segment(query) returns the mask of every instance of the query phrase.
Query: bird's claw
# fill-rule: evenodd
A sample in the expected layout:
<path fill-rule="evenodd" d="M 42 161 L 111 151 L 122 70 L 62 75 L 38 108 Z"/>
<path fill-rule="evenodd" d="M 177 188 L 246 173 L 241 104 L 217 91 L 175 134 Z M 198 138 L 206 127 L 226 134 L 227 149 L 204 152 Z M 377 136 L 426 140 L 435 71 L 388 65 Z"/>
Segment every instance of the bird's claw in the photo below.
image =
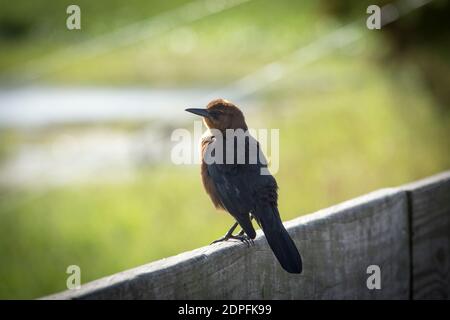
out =
<path fill-rule="evenodd" d="M 249 237 L 246 235 L 238 234 L 240 235 L 235 235 L 225 236 L 212 242 L 211 245 L 215 243 L 226 241 L 230 239 L 238 240 L 244 243 L 249 247 L 253 245 L 254 245 L 254 240 Z"/>
<path fill-rule="evenodd" d="M 226 241 L 230 238 L 225 236 L 223 237 L 218 239 L 210 243 L 210 245 L 221 242 Z"/>
<path fill-rule="evenodd" d="M 254 243 L 253 239 L 252 239 L 246 235 L 237 235 L 230 238 L 237 240 L 238 240 L 244 243 L 249 247 L 253 245 L 254 245 Z"/>

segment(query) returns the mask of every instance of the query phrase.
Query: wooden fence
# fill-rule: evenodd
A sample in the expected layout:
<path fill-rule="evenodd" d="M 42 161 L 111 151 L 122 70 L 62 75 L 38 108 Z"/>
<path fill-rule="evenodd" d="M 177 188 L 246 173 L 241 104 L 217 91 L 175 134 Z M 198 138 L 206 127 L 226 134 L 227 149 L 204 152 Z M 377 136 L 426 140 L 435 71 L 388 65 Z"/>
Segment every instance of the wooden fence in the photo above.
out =
<path fill-rule="evenodd" d="M 151 263 L 85 284 L 79 290 L 69 290 L 43 299 L 450 299 L 450 172 L 446 172 L 421 181 L 396 188 L 383 189 L 306 216 L 289 221 L 285 224 L 303 256 L 304 270 L 301 275 L 288 274 L 281 268 L 270 250 L 264 237 L 259 230 L 254 246 L 248 248 L 245 244 L 234 242 L 215 244 Z M 373 264 L 380 267 L 381 289 L 367 289 L 367 279 L 371 276 L 366 269 Z"/>

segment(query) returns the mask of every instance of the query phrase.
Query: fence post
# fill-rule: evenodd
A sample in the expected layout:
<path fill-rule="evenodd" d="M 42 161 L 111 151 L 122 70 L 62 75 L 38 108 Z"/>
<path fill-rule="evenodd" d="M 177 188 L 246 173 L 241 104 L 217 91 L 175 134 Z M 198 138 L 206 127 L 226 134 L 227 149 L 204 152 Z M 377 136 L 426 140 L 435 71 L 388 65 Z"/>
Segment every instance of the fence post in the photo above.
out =
<path fill-rule="evenodd" d="M 411 264 L 411 299 L 450 299 L 450 172 L 446 172 L 417 182 L 406 185 L 402 188 L 407 192 L 409 205 L 410 215 L 411 240 L 410 244 Z"/>

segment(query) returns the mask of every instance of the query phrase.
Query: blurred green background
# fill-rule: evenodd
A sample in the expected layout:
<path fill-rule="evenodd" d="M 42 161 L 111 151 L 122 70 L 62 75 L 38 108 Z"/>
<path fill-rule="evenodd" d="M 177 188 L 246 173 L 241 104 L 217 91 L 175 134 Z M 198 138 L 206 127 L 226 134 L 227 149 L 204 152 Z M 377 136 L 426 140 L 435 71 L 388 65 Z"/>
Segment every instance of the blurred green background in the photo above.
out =
<path fill-rule="evenodd" d="M 198 165 L 175 165 L 170 162 L 171 134 L 175 128 L 193 129 L 194 118 L 183 111 L 186 106 L 200 106 L 217 94 L 239 104 L 245 112 L 250 128 L 280 128 L 280 168 L 276 175 L 280 188 L 280 211 L 285 221 L 377 189 L 406 183 L 450 168 L 450 93 L 449 6 L 447 1 L 434 1 L 403 15 L 395 22 L 379 30 L 370 31 L 364 26 L 368 1 L 182 1 L 105 0 L 97 1 L 0 1 L 0 298 L 34 298 L 66 289 L 66 267 L 75 263 L 81 267 L 83 283 L 104 276 L 205 245 L 223 235 L 233 221 L 226 213 L 216 212 L 202 189 Z M 66 7 L 77 3 L 81 9 L 81 30 L 66 30 Z"/>

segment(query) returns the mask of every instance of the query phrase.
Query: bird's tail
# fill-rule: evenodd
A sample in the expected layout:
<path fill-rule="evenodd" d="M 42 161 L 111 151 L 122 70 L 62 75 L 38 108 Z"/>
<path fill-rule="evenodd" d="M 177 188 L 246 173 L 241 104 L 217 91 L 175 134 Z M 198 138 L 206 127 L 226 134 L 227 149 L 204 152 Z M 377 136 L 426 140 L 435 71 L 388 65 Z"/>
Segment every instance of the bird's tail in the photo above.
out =
<path fill-rule="evenodd" d="M 302 272 L 302 259 L 294 242 L 283 225 L 277 208 L 272 206 L 264 206 L 263 208 L 259 208 L 255 212 L 255 216 L 259 222 L 262 229 L 265 235 L 269 245 L 282 267 L 289 273 L 296 273 L 298 274 Z"/>

